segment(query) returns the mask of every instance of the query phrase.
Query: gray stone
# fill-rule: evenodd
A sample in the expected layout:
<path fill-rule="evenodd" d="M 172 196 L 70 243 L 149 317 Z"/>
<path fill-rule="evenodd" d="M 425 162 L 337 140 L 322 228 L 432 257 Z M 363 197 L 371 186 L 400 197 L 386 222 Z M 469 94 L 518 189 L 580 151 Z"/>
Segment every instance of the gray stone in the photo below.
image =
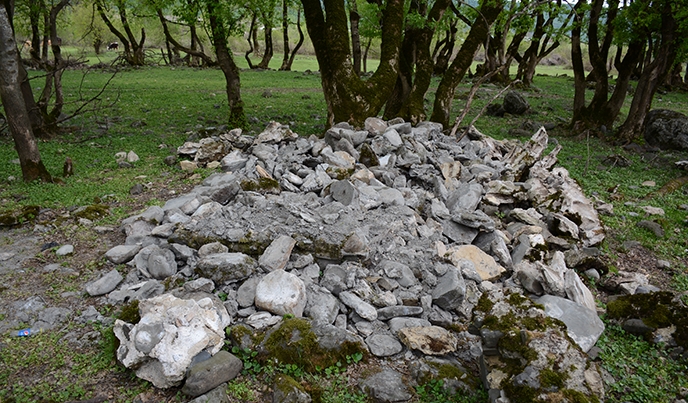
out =
<path fill-rule="evenodd" d="M 528 102 L 524 99 L 522 95 L 515 91 L 510 91 L 505 94 L 504 99 L 503 105 L 505 112 L 515 115 L 521 115 L 525 113 L 529 108 Z"/>
<path fill-rule="evenodd" d="M 212 293 L 215 288 L 215 284 L 212 280 L 204 278 L 198 278 L 200 279 L 193 280 L 185 283 L 183 287 L 186 292 L 197 292 Z"/>
<path fill-rule="evenodd" d="M 307 304 L 305 310 L 306 314 L 314 323 L 321 324 L 333 324 L 339 311 L 339 300 L 326 289 L 319 287 L 312 287 L 307 290 Z"/>
<path fill-rule="evenodd" d="M 333 199 L 345 205 L 349 205 L 358 198 L 358 192 L 351 182 L 347 180 L 334 181 L 330 186 L 330 193 Z"/>
<path fill-rule="evenodd" d="M 89 295 L 93 296 L 97 296 L 109 293 L 113 290 L 122 282 L 123 278 L 121 274 L 115 269 L 114 269 L 99 279 L 91 283 L 86 286 L 86 291 Z"/>
<path fill-rule="evenodd" d="M 223 284 L 227 282 L 246 279 L 253 274 L 257 266 L 256 261 L 247 255 L 240 253 L 222 253 L 208 256 L 198 261 L 196 268 L 202 276 L 212 279 L 217 284 Z"/>
<path fill-rule="evenodd" d="M 280 374 L 275 378 L 272 397 L 272 403 L 310 403 L 312 400 L 309 394 L 304 389 L 302 385 L 291 377 L 285 374 Z"/>
<path fill-rule="evenodd" d="M 163 280 L 177 273 L 177 265 L 174 254 L 171 250 L 156 247 L 152 249 L 147 260 L 146 269 L 150 276 L 156 279 Z"/>
<path fill-rule="evenodd" d="M 214 242 L 202 245 L 198 250 L 198 254 L 201 259 L 205 257 L 213 254 L 226 253 L 229 251 L 228 247 L 219 242 Z"/>
<path fill-rule="evenodd" d="M 72 245 L 63 245 L 54 252 L 58 256 L 64 256 L 72 254 L 74 251 L 74 246 Z"/>
<path fill-rule="evenodd" d="M 353 309 L 358 315 L 367 320 L 372 321 L 377 320 L 377 310 L 371 305 L 352 293 L 347 291 L 342 291 L 338 296 L 342 303 L 347 306 Z"/>
<path fill-rule="evenodd" d="M 564 275 L 566 294 L 567 298 L 584 306 L 591 310 L 596 311 L 596 305 L 594 297 L 591 292 L 583 282 L 575 271 L 569 269 Z"/>
<path fill-rule="evenodd" d="M 221 350 L 208 359 L 192 366 L 189 370 L 182 392 L 192 397 L 197 397 L 215 388 L 220 385 L 233 379 L 240 373 L 243 368 L 243 364 L 241 360 L 227 351 Z"/>
<path fill-rule="evenodd" d="M 290 314 L 296 317 L 302 317 L 306 304 L 306 288 L 302 280 L 295 275 L 278 269 L 271 272 L 261 279 L 256 288 L 255 295 L 255 304 L 257 308 L 265 310 L 277 315 L 283 315 Z"/>
<path fill-rule="evenodd" d="M 516 277 L 525 290 L 539 296 L 543 294 L 544 290 L 541 282 L 542 278 L 541 274 L 537 267 L 532 263 L 524 261 L 515 266 L 515 271 Z"/>
<path fill-rule="evenodd" d="M 399 305 L 395 306 L 390 306 L 377 309 L 378 320 L 384 321 L 392 318 L 406 316 L 417 316 L 421 315 L 424 311 L 422 307 L 418 306 L 410 306 Z"/>
<path fill-rule="evenodd" d="M 463 259 L 471 261 L 481 278 L 485 281 L 492 281 L 497 279 L 503 275 L 506 271 L 506 269 L 495 262 L 494 258 L 482 251 L 474 245 L 463 245 L 453 248 L 448 251 L 450 260 L 455 266 L 460 267 L 460 263 Z"/>
<path fill-rule="evenodd" d="M 377 267 L 382 270 L 387 277 L 395 280 L 403 287 L 409 287 L 417 283 L 417 281 L 413 272 L 407 265 L 401 263 L 388 260 L 383 260 Z"/>
<path fill-rule="evenodd" d="M 221 384 L 221 385 L 202 395 L 188 402 L 190 403 L 230 403 L 227 393 L 227 384 Z"/>
<path fill-rule="evenodd" d="M 255 301 L 256 290 L 257 286 L 261 279 L 257 277 L 250 277 L 240 285 L 237 291 L 236 301 L 240 307 L 245 308 L 253 305 Z"/>
<path fill-rule="evenodd" d="M 403 380 L 402 374 L 390 369 L 385 369 L 365 378 L 359 383 L 359 388 L 377 402 L 402 402 L 410 400 L 413 396 L 410 386 Z"/>
<path fill-rule="evenodd" d="M 462 184 L 455 190 L 451 192 L 446 202 L 447 208 L 452 212 L 457 210 L 462 211 L 475 211 L 482 198 L 483 193 L 483 189 L 482 185 L 475 183 L 471 183 L 469 184 Z"/>
<path fill-rule="evenodd" d="M 664 230 L 660 224 L 654 221 L 644 220 L 642 220 L 637 223 L 638 227 L 646 229 L 652 232 L 655 236 L 659 238 L 663 238 L 665 234 Z"/>
<path fill-rule="evenodd" d="M 370 351 L 374 356 L 381 357 L 389 357 L 402 351 L 403 347 L 399 341 L 393 336 L 385 334 L 374 334 L 364 339 Z"/>
<path fill-rule="evenodd" d="M 567 327 L 569 336 L 573 339 L 584 352 L 589 351 L 595 344 L 604 330 L 605 326 L 597 315 L 596 311 L 591 310 L 575 302 L 559 297 L 551 295 L 545 295 L 534 300 L 534 301 L 545 306 L 545 313 L 549 316 L 563 321 Z"/>
<path fill-rule="evenodd" d="M 478 234 L 479 230 L 465 226 L 452 220 L 446 219 L 441 221 L 443 234 L 448 238 L 454 242 L 458 244 L 466 245 L 471 244 Z"/>
<path fill-rule="evenodd" d="M 437 285 L 432 292 L 432 299 L 433 303 L 442 308 L 448 310 L 457 309 L 463 302 L 466 291 L 466 284 L 458 268 L 454 267 L 450 267 L 447 272 L 439 279 Z"/>
<path fill-rule="evenodd" d="M 292 251 L 297 242 L 294 239 L 286 235 L 282 235 L 272 241 L 270 245 L 265 250 L 259 259 L 259 265 L 264 268 L 270 271 L 279 270 L 283 270 L 286 266 L 289 260 Z"/>

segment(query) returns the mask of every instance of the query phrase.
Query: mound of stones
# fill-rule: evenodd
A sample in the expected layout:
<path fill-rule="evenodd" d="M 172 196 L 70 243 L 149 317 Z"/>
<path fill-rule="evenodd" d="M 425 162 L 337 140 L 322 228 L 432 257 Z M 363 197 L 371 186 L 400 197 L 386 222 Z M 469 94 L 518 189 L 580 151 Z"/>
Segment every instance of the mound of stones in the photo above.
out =
<path fill-rule="evenodd" d="M 160 388 L 183 384 L 188 395 L 199 396 L 237 375 L 242 361 L 221 349 L 226 331 L 233 346 L 288 358 L 292 347 L 309 351 L 310 362 L 327 367 L 315 357 L 342 357 L 355 351 L 380 360 L 402 360 L 411 368 L 407 375 L 387 367 L 358 381 L 360 388 L 378 401 L 405 401 L 413 398 L 413 384 L 441 375 L 447 387 L 470 390 L 482 383 L 494 402 L 604 398 L 599 369 L 586 355 L 605 327 L 596 315 L 594 298 L 577 273 L 595 264 L 595 246 L 605 238 L 596 210 L 564 168 L 555 166 L 560 146 L 549 149 L 547 132 L 542 128 L 526 142 L 493 140 L 472 128 L 462 140 L 444 135 L 440 125 L 426 122 L 418 124 L 369 118 L 361 131 L 343 123 L 330 128 L 323 137 L 300 138 L 287 127 L 274 122 L 255 138 L 236 130 L 182 145 L 178 153 L 200 167 L 221 165 L 221 171 L 211 175 L 190 192 L 123 221 L 126 242 L 107 251 L 107 260 L 121 266 L 89 285 L 89 292 L 115 305 L 138 301 L 141 320 L 137 324 L 118 320 L 114 329 L 121 342 L 117 359 Z M 276 402 L 293 395 L 276 386 Z M 310 401 L 305 391 L 293 390 L 301 401 Z M 213 365 L 231 370 L 211 371 Z"/>

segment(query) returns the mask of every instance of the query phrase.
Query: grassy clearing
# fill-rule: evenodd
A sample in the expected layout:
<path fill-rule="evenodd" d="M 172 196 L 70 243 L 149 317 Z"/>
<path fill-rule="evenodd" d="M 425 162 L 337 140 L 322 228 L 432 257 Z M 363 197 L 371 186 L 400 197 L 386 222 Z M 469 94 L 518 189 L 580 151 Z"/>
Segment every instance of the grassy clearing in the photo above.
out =
<path fill-rule="evenodd" d="M 64 132 L 58 138 L 38 144 L 44 161 L 52 174 L 59 175 L 66 156 L 74 160 L 75 175 L 64 180 L 64 184 L 23 183 L 16 155 L 8 134 L 0 135 L 0 202 L 4 210 L 15 210 L 23 206 L 35 205 L 59 211 L 100 202 L 110 205 L 110 215 L 96 220 L 96 224 L 114 224 L 142 206 L 138 198 L 129 194 L 132 184 L 143 183 L 150 195 L 147 204 L 160 204 L 175 194 L 170 184 L 189 188 L 210 172 L 200 171 L 192 175 L 167 166 L 162 162 L 196 130 L 223 124 L 228 113 L 222 74 L 216 70 L 161 67 L 148 67 L 119 72 L 105 93 L 99 109 L 67 122 Z M 540 71 L 546 73 L 535 78 L 535 88 L 523 93 L 536 113 L 522 117 L 480 117 L 476 126 L 484 133 L 499 139 L 513 138 L 509 131 L 529 121 L 559 124 L 551 133 L 563 146 L 559 161 L 582 186 L 589 197 L 613 204 L 615 215 L 602 217 L 610 235 L 601 248 L 613 259 L 622 249 L 623 242 L 633 239 L 672 263 L 671 287 L 678 291 L 688 291 L 688 242 L 685 210 L 679 207 L 688 204 L 688 195 L 685 188 L 658 197 L 651 194 L 685 173 L 672 167 L 673 160 L 688 159 L 688 155 L 677 153 L 643 154 L 608 145 L 603 139 L 567 137 L 566 123 L 570 120 L 573 89 L 572 75 L 565 70 L 549 67 Z M 0 401 L 32 401 L 37 395 L 56 401 L 80 399 L 92 396 L 100 376 L 119 377 L 123 396 L 134 396 L 148 386 L 115 369 L 110 346 L 104 342 L 96 349 L 68 353 L 62 346 L 61 338 L 73 331 L 80 334 L 101 331 L 89 325 L 72 324 L 65 330 L 28 339 L 2 337 L 0 382 Z M 287 123 L 301 136 L 320 135 L 324 129 L 326 110 L 318 75 L 303 71 L 317 69 L 314 57 L 298 57 L 293 72 L 242 71 L 242 91 L 252 132 L 258 134 L 271 119 Z M 662 401 L 688 378 L 686 363 L 667 360 L 663 350 L 626 334 L 618 328 L 610 327 L 600 343 L 603 349 L 602 364 L 623 387 L 607 384 L 611 401 Z M 69 70 L 64 76 L 67 103 L 94 95 L 110 77 L 110 73 L 95 70 L 83 77 L 82 72 Z M 44 282 L 52 287 L 45 295 L 58 303 L 66 303 L 61 296 L 64 292 L 76 292 L 76 279 L 44 275 Z M 688 96 L 684 93 L 659 94 L 653 105 L 688 113 Z M 259 388 L 249 376 L 230 384 L 229 391 L 238 400 L 255 401 L 251 394 Z M 325 382 L 332 402 L 359 401 L 345 384 L 333 378 Z M 477 113 L 500 89 L 487 84 L 480 90 L 464 123 L 470 122 Z M 119 169 L 114 157 L 117 152 L 132 150 L 142 158 L 131 168 Z M 436 385 L 427 385 L 418 391 L 424 401 L 450 401 Z M 654 219 L 662 225 L 666 235 L 662 239 L 636 225 L 642 219 Z M 36 384 L 25 383 L 21 375 L 38 367 L 53 375 Z M 453 107 L 454 116 L 463 108 L 470 83 L 465 82 L 459 87 Z M 90 236 L 76 226 L 65 229 L 65 235 L 75 240 Z M 665 217 L 649 216 L 642 210 L 643 206 L 662 207 Z M 94 259 L 81 273 L 91 273 L 97 268 L 98 260 Z M 426 100 L 428 108 L 432 107 L 433 93 L 431 89 Z M 628 168 L 608 161 L 630 161 Z M 43 84 L 38 78 L 32 84 L 35 91 Z M 655 181 L 655 186 L 643 186 L 644 181 Z M 87 244 L 95 239 L 82 239 Z"/>

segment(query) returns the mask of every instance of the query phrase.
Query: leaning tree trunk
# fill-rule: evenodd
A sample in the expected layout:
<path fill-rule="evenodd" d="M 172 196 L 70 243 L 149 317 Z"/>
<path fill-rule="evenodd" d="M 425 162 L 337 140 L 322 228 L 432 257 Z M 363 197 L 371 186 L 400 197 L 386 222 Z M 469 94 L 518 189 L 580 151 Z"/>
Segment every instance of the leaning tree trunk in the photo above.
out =
<path fill-rule="evenodd" d="M 232 127 L 238 127 L 245 128 L 248 126 L 245 114 L 243 109 L 244 105 L 241 98 L 239 70 L 235 63 L 229 50 L 227 41 L 228 35 L 228 31 L 217 14 L 217 5 L 211 1 L 207 3 L 207 9 L 211 34 L 211 39 L 214 45 L 218 64 L 222 71 L 226 81 L 226 87 L 229 109 L 229 115 L 228 124 Z"/>
<path fill-rule="evenodd" d="M 255 37 L 256 33 L 257 13 L 254 12 L 251 21 L 249 28 L 247 40 L 249 47 L 244 56 L 249 68 L 252 69 L 255 67 L 250 57 L 250 56 L 254 51 L 258 52 L 257 46 L 257 42 Z"/>
<path fill-rule="evenodd" d="M 9 128 L 12 135 L 19 158 L 24 181 L 28 182 L 38 179 L 48 182 L 52 182 L 52 178 L 43 163 L 32 130 L 22 93 L 21 87 L 19 66 L 20 62 L 11 22 L 12 10 L 7 9 L 7 3 L 0 4 L 0 96 L 5 112 Z"/>
<path fill-rule="evenodd" d="M 143 66 L 145 63 L 144 43 L 146 38 L 145 29 L 141 28 L 141 39 L 137 41 L 132 31 L 128 22 L 128 18 L 126 12 L 126 7 L 121 0 L 116 4 L 122 25 L 127 36 L 116 28 L 105 12 L 100 0 L 96 0 L 96 6 L 102 20 L 113 34 L 118 37 L 124 48 L 124 58 L 131 66 Z"/>
<path fill-rule="evenodd" d="M 430 120 L 436 122 L 440 123 L 445 127 L 449 127 L 452 102 L 456 88 L 464 76 L 471 64 L 476 53 L 482 44 L 487 40 L 490 27 L 502 11 L 503 7 L 503 0 L 491 1 L 484 1 L 480 8 L 482 16 L 476 19 L 471 28 L 467 37 L 454 60 L 445 73 L 437 89 L 432 114 Z"/>
<path fill-rule="evenodd" d="M 309 34 L 313 44 L 321 71 L 321 81 L 328 110 L 328 124 L 332 125 L 336 122 L 348 122 L 361 128 L 366 118 L 377 115 L 388 99 L 397 77 L 398 69 L 398 57 L 402 33 L 404 4 L 403 0 L 387 0 L 383 15 L 381 53 L 379 66 L 373 76 L 366 80 L 361 79 L 354 70 L 351 61 L 351 51 L 348 38 L 348 19 L 343 0 L 302 0 Z"/>
<path fill-rule="evenodd" d="M 671 4 L 668 0 L 663 6 L 660 45 L 655 57 L 651 64 L 644 68 L 633 97 L 627 118 L 618 130 L 617 136 L 621 141 L 629 142 L 641 134 L 644 127 L 646 116 L 650 109 L 653 98 L 660 84 L 664 81 L 669 70 L 667 66 L 672 65 L 677 55 L 677 37 L 678 24 L 673 15 Z"/>
<path fill-rule="evenodd" d="M 214 60 L 208 55 L 207 55 L 201 50 L 186 47 L 173 38 L 169 30 L 167 23 L 167 19 L 165 18 L 162 10 L 158 8 L 156 12 L 162 25 L 164 34 L 167 42 L 171 43 L 176 51 L 180 50 L 185 53 L 189 55 L 193 58 L 198 58 L 203 60 L 205 64 L 209 66 L 213 66 L 216 64 Z M 191 30 L 192 36 L 192 44 L 195 43 L 193 39 L 195 35 L 195 29 Z"/>
<path fill-rule="evenodd" d="M 297 30 L 299 34 L 299 40 L 293 49 L 286 64 L 282 63 L 284 64 L 279 69 L 285 71 L 290 71 L 296 55 L 298 51 L 301 47 L 304 42 L 305 38 L 301 25 L 300 14 L 301 16 L 301 7 L 299 6 L 297 13 L 297 20 L 296 24 L 297 26 Z"/>

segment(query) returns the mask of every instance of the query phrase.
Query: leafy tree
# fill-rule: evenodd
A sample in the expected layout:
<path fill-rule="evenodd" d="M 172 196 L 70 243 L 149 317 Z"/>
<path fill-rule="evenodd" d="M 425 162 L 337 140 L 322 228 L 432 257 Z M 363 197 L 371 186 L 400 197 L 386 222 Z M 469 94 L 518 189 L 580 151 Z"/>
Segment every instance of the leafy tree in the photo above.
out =
<path fill-rule="evenodd" d="M 639 33 L 638 37 L 644 39 L 648 57 L 645 59 L 641 75 L 638 81 L 627 117 L 618 130 L 617 136 L 621 141 L 628 142 L 639 136 L 642 132 L 647 114 L 650 109 L 652 101 L 659 86 L 666 80 L 676 60 L 680 60 L 679 55 L 685 55 L 688 47 L 688 0 L 660 0 L 647 3 L 638 1 L 631 4 L 625 17 L 635 29 L 632 33 Z"/>
<path fill-rule="evenodd" d="M 282 20 L 283 42 L 283 48 L 284 55 L 282 64 L 279 70 L 284 71 L 288 71 L 290 70 L 297 52 L 301 47 L 305 38 L 301 25 L 301 8 L 299 4 L 297 12 L 297 18 L 296 25 L 299 35 L 299 39 L 293 49 L 294 50 L 290 50 L 289 39 L 289 6 L 292 5 L 292 0 L 282 0 Z"/>
<path fill-rule="evenodd" d="M 109 29 L 120 41 L 124 49 L 123 55 L 124 59 L 129 65 L 136 66 L 143 66 L 145 63 L 145 57 L 144 46 L 146 38 L 145 28 L 141 26 L 141 32 L 140 39 L 137 39 L 133 31 L 129 18 L 127 10 L 133 10 L 138 4 L 130 2 L 132 0 L 95 0 L 96 9 L 104 22 Z M 109 15 L 111 10 L 116 10 L 120 22 L 124 32 L 120 31 L 114 24 Z"/>
<path fill-rule="evenodd" d="M 14 5 L 12 0 L 3 0 L 0 4 L 0 99 L 4 108 L 9 128 L 12 135 L 19 158 L 24 181 L 42 180 L 48 182 L 52 182 L 52 177 L 42 162 L 35 138 L 31 127 L 31 123 L 22 92 L 21 85 L 22 78 L 20 68 L 21 62 L 19 58 L 12 21 L 14 12 Z"/>

